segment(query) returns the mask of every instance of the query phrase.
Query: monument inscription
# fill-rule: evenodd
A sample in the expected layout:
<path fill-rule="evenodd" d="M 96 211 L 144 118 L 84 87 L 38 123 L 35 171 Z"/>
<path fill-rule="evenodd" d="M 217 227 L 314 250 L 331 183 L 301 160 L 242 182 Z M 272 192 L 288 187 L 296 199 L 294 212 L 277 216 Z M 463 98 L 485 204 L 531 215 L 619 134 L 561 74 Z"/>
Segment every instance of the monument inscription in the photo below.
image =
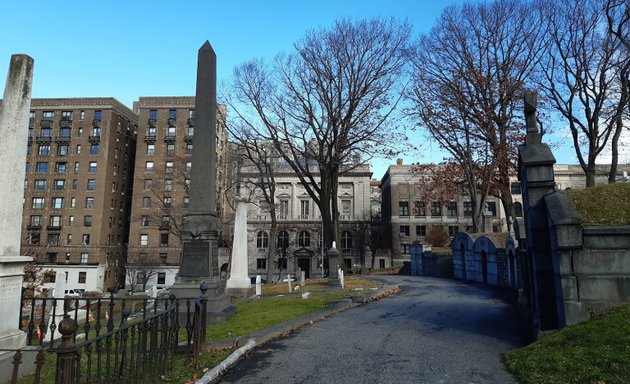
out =
<path fill-rule="evenodd" d="M 179 274 L 184 277 L 203 277 L 207 276 L 207 272 L 209 269 L 209 256 L 210 242 L 202 240 L 193 240 L 191 241 L 187 241 L 183 243 L 183 254 L 187 256 L 182 262 Z"/>

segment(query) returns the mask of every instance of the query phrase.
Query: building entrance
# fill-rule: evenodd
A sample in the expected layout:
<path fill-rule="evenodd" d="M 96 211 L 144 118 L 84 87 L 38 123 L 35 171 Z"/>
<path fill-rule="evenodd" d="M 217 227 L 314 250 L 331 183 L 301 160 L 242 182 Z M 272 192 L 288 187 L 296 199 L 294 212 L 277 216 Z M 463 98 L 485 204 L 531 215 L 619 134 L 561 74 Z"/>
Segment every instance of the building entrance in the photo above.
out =
<path fill-rule="evenodd" d="M 305 278 L 310 278 L 310 258 L 298 258 L 298 266 L 301 270 L 305 272 Z"/>

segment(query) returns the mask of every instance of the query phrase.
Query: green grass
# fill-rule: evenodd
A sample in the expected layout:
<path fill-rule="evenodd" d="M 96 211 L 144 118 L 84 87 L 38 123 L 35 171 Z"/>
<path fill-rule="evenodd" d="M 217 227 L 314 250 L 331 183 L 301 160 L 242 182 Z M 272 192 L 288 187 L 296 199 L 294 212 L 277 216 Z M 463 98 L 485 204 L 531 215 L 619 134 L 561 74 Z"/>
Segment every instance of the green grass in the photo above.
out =
<path fill-rule="evenodd" d="M 523 348 L 508 353 L 503 357 L 507 367 L 523 384 L 554 384 L 558 383 L 569 384 L 615 384 L 630 383 L 630 306 L 622 306 L 606 314 L 585 322 L 565 328 Z"/>
<path fill-rule="evenodd" d="M 241 301 L 234 304 L 237 309 L 237 313 L 224 323 L 208 325 L 206 336 L 207 340 L 219 340 L 232 337 L 248 335 L 260 331 L 278 323 L 295 318 L 320 309 L 356 292 L 345 290 L 313 292 L 308 299 L 301 299 L 301 290 L 297 293 L 264 297 L 247 301 Z"/>
<path fill-rule="evenodd" d="M 597 186 L 585 189 L 572 189 L 566 191 L 568 195 L 573 201 L 585 225 L 630 225 L 630 183 L 617 183 Z"/>

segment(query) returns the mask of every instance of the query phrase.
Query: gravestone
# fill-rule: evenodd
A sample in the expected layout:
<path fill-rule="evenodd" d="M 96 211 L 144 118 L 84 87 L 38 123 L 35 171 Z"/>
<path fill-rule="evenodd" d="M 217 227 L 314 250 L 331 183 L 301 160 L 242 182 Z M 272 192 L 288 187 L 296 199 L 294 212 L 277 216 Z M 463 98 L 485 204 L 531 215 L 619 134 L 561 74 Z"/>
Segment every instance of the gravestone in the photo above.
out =
<path fill-rule="evenodd" d="M 182 236 L 183 248 L 178 276 L 171 290 L 177 297 L 198 297 L 201 293 L 199 288 L 204 281 L 207 285 L 207 321 L 212 322 L 223 322 L 234 310 L 229 305 L 229 298 L 225 294 L 225 280 L 221 278 L 218 266 L 218 238 L 221 223 L 217 213 L 216 198 L 216 170 L 217 166 L 216 151 L 216 54 L 207 40 L 198 51 L 198 61 L 195 106 L 195 128 L 193 143 L 188 212 L 180 227 Z"/>
<path fill-rule="evenodd" d="M 336 242 L 333 240 L 331 248 L 327 251 L 329 270 L 329 274 L 327 282 L 327 285 L 333 287 L 341 287 L 341 283 L 338 275 L 339 263 L 339 252 L 336 247 Z"/>
<path fill-rule="evenodd" d="M 15 349 L 23 347 L 26 342 L 26 334 L 17 328 L 20 317 L 20 301 L 24 268 L 32 259 L 28 257 L 20 255 L 20 250 L 26 155 L 34 61 L 28 55 L 12 55 L 2 103 L 0 107 L 0 134 L 2 146 L 0 153 L 0 181 L 0 193 L 2 197 L 0 204 L 0 275 L 0 349 Z M 0 382 L 4 382 L 11 368 L 10 363 L 13 354 L 0 351 Z"/>
<path fill-rule="evenodd" d="M 249 297 L 253 294 L 251 281 L 248 275 L 247 231 L 247 202 L 242 198 L 236 197 L 236 207 L 234 227 L 234 232 L 230 273 L 230 277 L 227 281 L 226 286 L 226 291 L 228 295 L 236 297 Z"/>

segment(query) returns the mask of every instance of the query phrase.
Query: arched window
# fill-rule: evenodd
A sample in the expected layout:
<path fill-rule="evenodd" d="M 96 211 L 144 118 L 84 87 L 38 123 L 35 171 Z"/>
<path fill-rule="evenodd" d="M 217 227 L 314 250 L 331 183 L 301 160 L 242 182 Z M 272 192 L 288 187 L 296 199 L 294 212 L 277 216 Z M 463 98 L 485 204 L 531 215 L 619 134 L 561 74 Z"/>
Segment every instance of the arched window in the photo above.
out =
<path fill-rule="evenodd" d="M 343 231 L 341 235 L 341 248 L 344 249 L 351 249 L 352 247 L 352 236 L 351 232 L 347 231 Z"/>
<path fill-rule="evenodd" d="M 303 247 L 309 247 L 310 245 L 310 235 L 307 231 L 303 231 L 298 234 L 298 246 Z"/>
<path fill-rule="evenodd" d="M 285 231 L 281 231 L 278 233 L 277 242 L 277 247 L 283 249 L 284 249 L 288 248 L 289 244 L 289 234 Z"/>
<path fill-rule="evenodd" d="M 257 236 L 257 248 L 268 248 L 268 234 L 265 232 L 264 231 L 260 231 Z"/>
<path fill-rule="evenodd" d="M 515 216 L 518 217 L 523 217 L 523 208 L 521 203 L 519 202 L 515 202 L 514 204 L 514 208 Z"/>

